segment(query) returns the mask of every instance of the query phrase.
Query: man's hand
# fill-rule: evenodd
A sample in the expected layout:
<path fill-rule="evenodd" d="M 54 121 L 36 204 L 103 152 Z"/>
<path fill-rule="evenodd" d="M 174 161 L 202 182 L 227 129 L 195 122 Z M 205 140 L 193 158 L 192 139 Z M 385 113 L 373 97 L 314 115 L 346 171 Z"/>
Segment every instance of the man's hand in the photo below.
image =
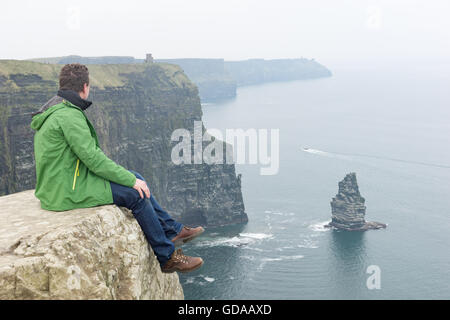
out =
<path fill-rule="evenodd" d="M 144 193 L 149 199 L 150 197 L 150 192 L 148 187 L 145 181 L 138 179 L 136 179 L 136 182 L 133 188 L 139 192 L 141 198 L 144 198 Z"/>

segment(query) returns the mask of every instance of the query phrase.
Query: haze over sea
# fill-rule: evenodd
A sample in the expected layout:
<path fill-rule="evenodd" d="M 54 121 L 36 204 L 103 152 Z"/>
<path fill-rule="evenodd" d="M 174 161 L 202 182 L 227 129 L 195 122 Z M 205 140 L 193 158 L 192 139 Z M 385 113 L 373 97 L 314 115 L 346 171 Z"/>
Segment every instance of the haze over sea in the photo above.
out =
<path fill-rule="evenodd" d="M 185 254 L 202 256 L 206 263 L 199 271 L 179 276 L 187 299 L 450 299 L 450 93 L 450 64 L 426 62 L 406 65 L 389 64 L 349 66 L 329 66 L 333 73 L 333 77 L 314 80 L 272 83 L 239 88 L 236 100 L 203 105 L 205 127 L 224 130 L 228 128 L 280 128 L 280 172 L 273 176 L 259 176 L 260 165 L 237 165 L 236 170 L 242 174 L 242 189 L 249 220 L 248 225 L 210 229 L 200 238 L 185 246 Z M 343 232 L 324 229 L 331 216 L 330 201 L 337 194 L 338 183 L 348 172 L 356 172 L 361 194 L 366 200 L 366 220 L 388 223 L 387 229 L 362 232 Z M 381 271 L 381 289 L 369 290 L 366 285 L 367 267 L 377 265 Z"/>

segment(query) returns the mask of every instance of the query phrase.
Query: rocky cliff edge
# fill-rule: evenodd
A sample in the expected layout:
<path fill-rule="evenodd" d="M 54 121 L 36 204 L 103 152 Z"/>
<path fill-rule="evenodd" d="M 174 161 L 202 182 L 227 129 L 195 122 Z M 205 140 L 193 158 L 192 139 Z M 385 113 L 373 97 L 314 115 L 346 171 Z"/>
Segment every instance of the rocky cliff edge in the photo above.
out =
<path fill-rule="evenodd" d="M 183 291 L 177 273 L 165 274 L 161 272 L 158 262 L 147 242 L 137 222 L 128 210 L 112 205 L 61 212 L 43 211 L 32 190 L 22 192 L 0 197 L 0 299 L 184 299 Z"/>

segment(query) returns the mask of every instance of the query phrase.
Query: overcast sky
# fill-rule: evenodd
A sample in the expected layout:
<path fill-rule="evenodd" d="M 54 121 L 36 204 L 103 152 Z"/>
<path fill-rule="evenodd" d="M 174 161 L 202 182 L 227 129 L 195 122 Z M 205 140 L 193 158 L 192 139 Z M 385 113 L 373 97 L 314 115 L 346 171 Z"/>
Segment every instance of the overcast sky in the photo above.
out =
<path fill-rule="evenodd" d="M 450 0 L 444 0 L 322 0 L 298 1 L 278 0 L 274 1 L 254 0 L 161 0 L 139 1 L 135 0 L 119 1 L 107 0 L 103 1 L 85 0 L 66 1 L 2 0 L 0 4 L 1 59 L 20 59 L 69 55 L 74 54 L 86 56 L 125 55 L 143 59 L 146 52 L 151 52 L 155 58 L 180 58 L 184 57 L 223 58 L 227 60 L 237 60 L 251 58 L 294 58 L 301 57 L 314 58 L 320 62 L 363 60 L 445 60 L 450 56 Z"/>

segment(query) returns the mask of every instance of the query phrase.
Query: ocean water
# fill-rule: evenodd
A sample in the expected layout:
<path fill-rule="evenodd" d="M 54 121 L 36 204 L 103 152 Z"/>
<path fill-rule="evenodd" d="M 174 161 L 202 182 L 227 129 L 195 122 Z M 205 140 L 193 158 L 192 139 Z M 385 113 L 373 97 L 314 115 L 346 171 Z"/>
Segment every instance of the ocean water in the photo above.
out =
<path fill-rule="evenodd" d="M 271 176 L 259 175 L 260 165 L 237 165 L 236 170 L 242 174 L 242 191 L 249 220 L 248 224 L 207 230 L 204 235 L 184 247 L 185 254 L 202 256 L 205 261 L 204 266 L 195 272 L 179 275 L 187 299 L 450 299 L 450 65 L 434 64 L 409 66 L 392 65 L 366 66 L 330 66 L 334 77 L 314 80 L 273 83 L 239 88 L 236 100 L 202 106 L 206 128 L 260 128 L 280 130 L 280 165 L 278 174 Z M 388 223 L 387 229 L 362 232 L 347 232 L 331 230 L 322 227 L 331 220 L 330 200 L 337 194 L 339 181 L 349 172 L 356 172 L 361 194 L 366 200 L 366 220 Z M 380 289 L 369 289 L 366 283 L 371 274 L 367 273 L 368 267 L 374 265 L 380 269 Z"/>

